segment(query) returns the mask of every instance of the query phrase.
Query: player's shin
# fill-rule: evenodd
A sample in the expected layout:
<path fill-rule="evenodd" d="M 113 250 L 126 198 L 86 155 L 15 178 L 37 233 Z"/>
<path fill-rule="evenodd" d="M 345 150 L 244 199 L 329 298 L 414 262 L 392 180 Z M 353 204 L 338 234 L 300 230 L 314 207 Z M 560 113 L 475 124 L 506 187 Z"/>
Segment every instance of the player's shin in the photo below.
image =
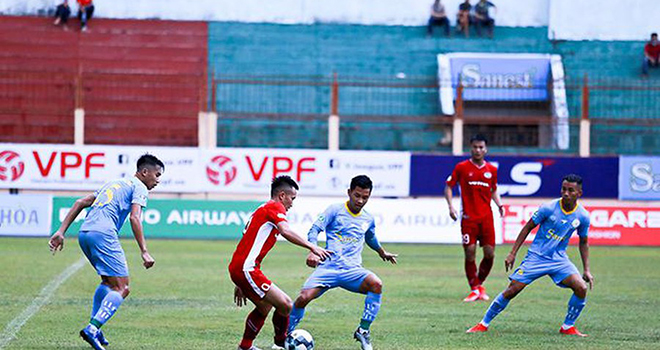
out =
<path fill-rule="evenodd" d="M 248 349 L 251 347 L 254 340 L 260 331 L 264 324 L 267 315 L 263 315 L 255 308 L 247 317 L 246 321 L 244 334 L 240 344 L 241 349 Z"/>
<path fill-rule="evenodd" d="M 272 320 L 274 328 L 274 343 L 279 346 L 283 347 L 285 339 L 288 333 L 287 332 L 289 324 L 289 315 L 282 315 L 278 312 L 274 312 L 273 315 Z"/>
<path fill-rule="evenodd" d="M 505 298 L 501 292 L 493 301 L 489 307 L 481 323 L 487 327 L 488 327 L 491 321 L 502 311 L 506 308 L 510 300 Z"/>
<path fill-rule="evenodd" d="M 111 289 L 106 295 L 102 302 L 100 307 L 89 323 L 97 328 L 101 328 L 101 326 L 107 322 L 115 313 L 119 307 L 122 303 L 124 299 L 121 294 Z"/>
<path fill-rule="evenodd" d="M 586 298 L 580 298 L 573 294 L 569 300 L 567 314 L 562 328 L 567 329 L 574 325 L 576 321 L 583 309 L 586 304 Z"/>
<path fill-rule="evenodd" d="M 97 288 L 94 295 L 93 300 L 93 307 L 91 313 L 90 318 L 93 318 L 96 314 L 100 308 L 104 299 L 109 291 L 111 291 L 111 289 L 108 285 L 101 283 Z"/>
<path fill-rule="evenodd" d="M 300 308 L 296 307 L 294 302 L 294 304 L 292 310 L 289 317 L 289 324 L 287 333 L 291 333 L 292 331 L 296 329 L 297 326 L 303 318 L 304 316 L 305 308 Z"/>
<path fill-rule="evenodd" d="M 365 299 L 365 303 L 363 315 L 360 324 L 360 328 L 367 330 L 369 329 L 371 324 L 375 319 L 379 311 L 381 303 L 381 294 L 374 293 L 369 291 Z"/>

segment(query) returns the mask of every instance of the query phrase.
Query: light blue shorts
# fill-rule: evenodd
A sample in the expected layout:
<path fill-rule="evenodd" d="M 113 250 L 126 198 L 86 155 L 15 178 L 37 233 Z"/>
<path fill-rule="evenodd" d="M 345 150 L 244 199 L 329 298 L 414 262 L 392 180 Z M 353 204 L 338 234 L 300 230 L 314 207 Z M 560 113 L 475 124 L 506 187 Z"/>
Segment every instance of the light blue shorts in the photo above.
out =
<path fill-rule="evenodd" d="M 359 293 L 361 285 L 368 275 L 373 274 L 372 272 L 362 267 L 346 268 L 347 269 L 320 266 L 312 273 L 302 287 L 303 290 L 314 288 L 323 288 L 319 296 L 326 292 L 328 290 L 333 288 L 340 287 L 349 291 Z"/>
<path fill-rule="evenodd" d="M 125 277 L 129 276 L 128 268 L 124 252 L 121 246 L 118 238 L 116 234 L 112 234 L 93 231 L 80 231 L 78 238 L 79 244 L 84 254 L 100 276 L 119 277 Z"/>
<path fill-rule="evenodd" d="M 562 259 L 550 259 L 533 255 L 527 255 L 521 264 L 509 277 L 510 280 L 514 280 L 528 285 L 537 279 L 546 275 L 549 275 L 557 286 L 565 288 L 568 287 L 560 283 L 567 277 L 574 274 L 579 274 L 578 270 L 572 262 L 568 258 Z"/>

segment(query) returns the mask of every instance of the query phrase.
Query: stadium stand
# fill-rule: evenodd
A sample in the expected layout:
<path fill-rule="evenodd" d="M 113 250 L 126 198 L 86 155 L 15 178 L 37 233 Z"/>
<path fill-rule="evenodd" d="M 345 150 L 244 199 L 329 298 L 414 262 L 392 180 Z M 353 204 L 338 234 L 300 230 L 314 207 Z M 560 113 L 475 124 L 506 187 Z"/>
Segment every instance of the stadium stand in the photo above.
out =
<path fill-rule="evenodd" d="M 90 32 L 64 31 L 52 27 L 50 19 L 34 17 L 0 17 L 0 39 L 3 49 L 0 55 L 0 109 L 2 133 L 11 136 L 3 137 L 3 141 L 69 143 L 73 141 L 73 108 L 85 107 L 85 144 L 139 144 L 190 146 L 197 145 L 197 119 L 201 104 L 206 98 L 206 70 L 207 30 L 205 22 L 188 22 L 144 21 L 98 19 Z"/>

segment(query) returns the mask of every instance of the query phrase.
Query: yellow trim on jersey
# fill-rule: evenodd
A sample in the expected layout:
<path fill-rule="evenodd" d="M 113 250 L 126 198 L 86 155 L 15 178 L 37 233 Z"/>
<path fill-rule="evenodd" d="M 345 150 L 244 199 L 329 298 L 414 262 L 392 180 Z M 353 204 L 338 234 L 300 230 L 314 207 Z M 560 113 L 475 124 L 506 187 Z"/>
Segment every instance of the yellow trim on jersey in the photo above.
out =
<path fill-rule="evenodd" d="M 572 214 L 573 213 L 577 210 L 579 206 L 579 202 L 576 202 L 576 204 L 573 210 L 569 212 L 565 211 L 562 204 L 562 199 L 560 199 L 560 207 L 563 214 L 568 215 Z"/>
<path fill-rule="evenodd" d="M 352 212 L 348 206 L 348 202 L 349 201 L 345 202 L 345 207 L 347 211 L 351 216 L 355 217 L 359 217 L 362 213 L 361 210 L 359 213 L 355 214 Z"/>

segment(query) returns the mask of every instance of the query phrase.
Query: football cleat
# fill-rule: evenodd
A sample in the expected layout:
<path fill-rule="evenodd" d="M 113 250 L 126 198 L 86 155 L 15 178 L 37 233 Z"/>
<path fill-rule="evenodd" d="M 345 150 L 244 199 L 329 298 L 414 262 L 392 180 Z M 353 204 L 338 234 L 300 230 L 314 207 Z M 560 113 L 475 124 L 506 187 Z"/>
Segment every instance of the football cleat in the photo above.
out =
<path fill-rule="evenodd" d="M 585 334 L 584 334 L 578 331 L 575 326 L 571 326 L 569 329 L 560 328 L 560 333 L 566 335 L 573 335 L 581 337 L 586 337 L 589 335 Z"/>
<path fill-rule="evenodd" d="M 103 346 L 105 346 L 109 345 L 109 341 L 105 338 L 103 333 L 100 328 L 97 332 L 97 333 L 96 337 Z"/>
<path fill-rule="evenodd" d="M 89 344 L 96 350 L 105 350 L 105 349 L 99 341 L 94 333 L 90 330 L 88 326 L 80 331 L 80 335 L 82 339 L 86 341 Z"/>
<path fill-rule="evenodd" d="M 480 294 L 478 289 L 471 291 L 469 295 L 465 298 L 462 300 L 465 302 L 471 302 L 475 301 L 479 299 Z"/>
<path fill-rule="evenodd" d="M 466 333 L 477 333 L 484 332 L 488 331 L 488 327 L 484 325 L 481 322 L 467 330 Z"/>
<path fill-rule="evenodd" d="M 373 350 L 370 339 L 370 331 L 368 330 L 364 330 L 360 328 L 357 328 L 354 334 L 354 339 L 359 342 L 360 342 L 361 348 L 363 350 Z"/>
<path fill-rule="evenodd" d="M 481 300 L 487 301 L 491 299 L 490 298 L 486 292 L 485 288 L 483 286 L 479 286 L 478 289 L 479 295 L 478 299 Z"/>

